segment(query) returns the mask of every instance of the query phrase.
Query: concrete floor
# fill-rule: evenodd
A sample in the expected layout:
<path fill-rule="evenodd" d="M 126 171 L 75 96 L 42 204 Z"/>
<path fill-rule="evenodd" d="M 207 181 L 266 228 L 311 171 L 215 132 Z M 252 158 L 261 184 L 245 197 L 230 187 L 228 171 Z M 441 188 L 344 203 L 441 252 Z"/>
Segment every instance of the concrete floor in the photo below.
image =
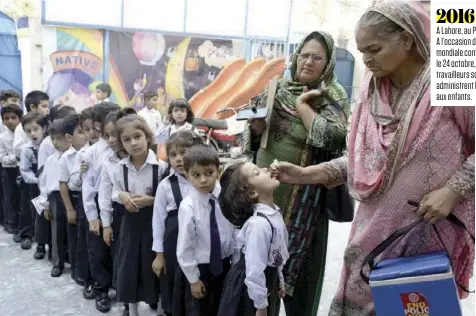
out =
<path fill-rule="evenodd" d="M 55 279 L 50 277 L 51 266 L 47 260 L 37 261 L 33 259 L 34 248 L 28 251 L 21 250 L 19 246 L 12 241 L 12 236 L 7 234 L 0 230 L 0 316 L 65 316 L 69 315 L 82 316 L 98 316 L 103 314 L 95 310 L 93 301 L 87 301 L 82 298 L 82 289 L 72 281 L 67 270 L 63 276 Z M 331 223 L 330 228 L 327 266 L 320 308 L 317 315 L 324 316 L 328 314 L 329 307 L 338 284 L 339 279 L 343 253 L 347 240 L 350 228 L 350 224 L 343 224 Z M 475 294 L 462 302 L 464 316 L 475 314 Z M 122 308 L 120 304 L 115 304 L 108 315 L 122 315 Z M 141 315 L 157 315 L 152 311 L 146 305 L 141 305 Z M 475 286 L 473 278 L 470 288 L 474 290 Z M 282 316 L 286 315 L 282 312 Z"/>

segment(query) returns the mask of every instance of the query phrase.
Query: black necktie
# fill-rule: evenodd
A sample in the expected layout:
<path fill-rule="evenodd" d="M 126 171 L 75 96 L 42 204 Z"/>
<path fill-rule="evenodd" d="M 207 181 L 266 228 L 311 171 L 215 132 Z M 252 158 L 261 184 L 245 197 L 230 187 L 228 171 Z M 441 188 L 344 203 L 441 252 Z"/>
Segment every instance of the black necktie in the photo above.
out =
<path fill-rule="evenodd" d="M 216 276 L 220 275 L 223 271 L 223 266 L 221 252 L 221 244 L 219 232 L 215 212 L 215 200 L 210 199 L 211 210 L 210 217 L 210 270 L 212 275 Z"/>

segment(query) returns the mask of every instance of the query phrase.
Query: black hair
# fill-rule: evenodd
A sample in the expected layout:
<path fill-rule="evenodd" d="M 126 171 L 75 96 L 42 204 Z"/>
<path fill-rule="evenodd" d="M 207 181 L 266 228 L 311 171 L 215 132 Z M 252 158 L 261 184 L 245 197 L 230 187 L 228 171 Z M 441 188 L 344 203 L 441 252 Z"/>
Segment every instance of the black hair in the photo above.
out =
<path fill-rule="evenodd" d="M 60 120 L 62 121 L 61 128 L 61 132 L 60 130 L 61 135 L 65 136 L 66 134 L 73 135 L 75 130 L 78 126 L 82 126 L 80 124 L 80 115 L 78 114 L 72 114 Z"/>
<path fill-rule="evenodd" d="M 90 119 L 93 120 L 94 107 L 89 107 L 81 111 L 80 115 L 81 125 L 83 125 L 86 121 Z"/>
<path fill-rule="evenodd" d="M 112 112 L 116 112 L 120 110 L 120 106 L 114 103 L 110 102 L 102 102 L 96 105 L 95 105 L 93 110 L 92 119 L 93 123 L 98 123 L 103 124 L 107 115 Z"/>
<path fill-rule="evenodd" d="M 158 96 L 158 95 L 157 91 L 152 91 L 144 93 L 144 103 L 148 102 L 151 99 L 157 96 Z"/>
<path fill-rule="evenodd" d="M 36 123 L 43 128 L 47 128 L 48 124 L 49 124 L 48 117 L 40 114 L 41 113 L 35 112 L 29 112 L 22 117 L 21 124 L 22 122 L 22 126 L 25 130 L 25 125 L 34 122 Z"/>
<path fill-rule="evenodd" d="M 62 131 L 63 129 L 64 122 L 64 118 L 60 118 L 62 119 L 57 119 L 50 123 L 49 127 L 48 128 L 48 133 L 50 136 L 55 135 L 63 135 Z"/>
<path fill-rule="evenodd" d="M 219 198 L 220 207 L 225 218 L 231 223 L 238 228 L 242 228 L 244 224 L 253 214 L 253 204 L 257 203 L 257 201 L 251 198 L 251 190 L 246 177 L 241 171 L 246 162 L 241 162 L 230 166 L 224 171 L 220 179 L 221 192 Z"/>
<path fill-rule="evenodd" d="M 187 130 L 183 130 L 172 134 L 168 139 L 166 143 L 166 152 L 168 156 L 170 150 L 172 146 L 180 147 L 186 149 L 187 149 L 195 145 L 202 144 L 203 144 L 203 141 L 201 137 L 195 133 L 191 131 Z"/>
<path fill-rule="evenodd" d="M 106 93 L 107 97 L 110 97 L 112 90 L 111 86 L 107 83 L 101 83 L 96 86 L 96 89 L 102 91 L 100 92 Z"/>
<path fill-rule="evenodd" d="M 177 108 L 181 108 L 186 110 L 187 112 L 186 122 L 191 123 L 192 123 L 195 117 L 193 112 L 187 100 L 183 99 L 176 99 L 170 103 L 168 111 L 168 115 L 170 116 L 171 123 L 174 123 L 172 116 L 173 109 L 177 107 Z"/>
<path fill-rule="evenodd" d="M 104 128 L 107 124 L 111 123 L 116 124 L 118 120 L 125 116 L 133 114 L 137 114 L 138 113 L 134 109 L 130 107 L 126 107 L 118 111 L 109 113 L 105 118 L 103 123 L 102 124 L 102 132 L 104 132 Z"/>
<path fill-rule="evenodd" d="M 29 112 L 33 109 L 31 109 L 31 105 L 38 107 L 39 104 L 43 101 L 49 101 L 49 96 L 45 92 L 37 90 L 34 90 L 27 94 L 24 101 L 25 106 L 27 110 L 27 112 Z"/>
<path fill-rule="evenodd" d="M 14 104 L 9 104 L 7 105 L 1 109 L 1 114 L 2 120 L 4 119 L 4 115 L 8 113 L 13 113 L 15 114 L 21 119 L 23 115 L 23 111 L 18 105 Z"/>
<path fill-rule="evenodd" d="M 217 167 L 217 170 L 220 166 L 219 155 L 216 149 L 209 145 L 201 143 L 203 144 L 198 144 L 191 147 L 187 150 L 184 156 L 184 168 L 187 173 L 192 166 L 196 165 L 207 166 L 213 165 Z"/>
<path fill-rule="evenodd" d="M 16 91 L 12 89 L 5 89 L 0 91 L 0 101 L 4 101 L 4 102 L 8 101 L 8 99 L 12 98 L 16 98 L 21 99 L 21 95 Z"/>
<path fill-rule="evenodd" d="M 57 104 L 51 108 L 49 114 L 48 113 L 49 121 L 51 122 L 57 119 L 64 118 L 69 115 L 74 114 L 76 113 L 75 109 L 71 106 L 67 105 Z"/>

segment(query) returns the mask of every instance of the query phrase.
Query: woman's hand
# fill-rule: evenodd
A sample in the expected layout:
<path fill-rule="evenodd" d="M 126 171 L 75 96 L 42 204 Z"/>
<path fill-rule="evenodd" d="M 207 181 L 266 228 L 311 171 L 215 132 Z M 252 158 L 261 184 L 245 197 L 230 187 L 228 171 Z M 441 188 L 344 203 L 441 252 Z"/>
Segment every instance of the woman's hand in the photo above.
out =
<path fill-rule="evenodd" d="M 316 89 L 310 90 L 306 87 L 304 88 L 303 92 L 296 100 L 296 108 L 299 112 L 300 109 L 307 108 L 311 108 L 312 101 L 319 97 L 323 95 L 323 93 L 328 89 L 323 81 L 320 88 Z"/>
<path fill-rule="evenodd" d="M 434 224 L 438 221 L 447 217 L 459 202 L 463 198 L 449 188 L 445 186 L 425 195 L 421 201 L 420 206 L 416 211 L 417 216 L 421 217 L 430 224 Z"/>
<path fill-rule="evenodd" d="M 266 128 L 266 120 L 264 119 L 254 119 L 252 118 L 248 120 L 248 123 L 252 132 L 253 136 L 261 136 L 262 134 Z"/>
<path fill-rule="evenodd" d="M 297 183 L 301 177 L 304 168 L 287 162 L 278 162 L 275 160 L 270 166 L 271 177 L 278 179 L 280 182 L 291 183 Z"/>
<path fill-rule="evenodd" d="M 133 196 L 128 192 L 120 192 L 119 194 L 119 198 L 121 202 L 129 212 L 137 212 L 139 207 L 138 206 L 134 201 Z"/>

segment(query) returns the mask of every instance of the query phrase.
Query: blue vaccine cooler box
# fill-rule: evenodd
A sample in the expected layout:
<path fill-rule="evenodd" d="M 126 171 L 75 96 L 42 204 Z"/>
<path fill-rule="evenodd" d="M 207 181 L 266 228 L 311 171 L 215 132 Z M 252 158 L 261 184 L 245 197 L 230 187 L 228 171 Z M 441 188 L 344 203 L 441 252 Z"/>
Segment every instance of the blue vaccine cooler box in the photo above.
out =
<path fill-rule="evenodd" d="M 457 289 L 449 260 L 445 252 L 437 252 L 411 257 L 385 260 L 377 264 L 370 274 L 370 285 L 377 316 L 462 316 L 462 312 Z"/>

